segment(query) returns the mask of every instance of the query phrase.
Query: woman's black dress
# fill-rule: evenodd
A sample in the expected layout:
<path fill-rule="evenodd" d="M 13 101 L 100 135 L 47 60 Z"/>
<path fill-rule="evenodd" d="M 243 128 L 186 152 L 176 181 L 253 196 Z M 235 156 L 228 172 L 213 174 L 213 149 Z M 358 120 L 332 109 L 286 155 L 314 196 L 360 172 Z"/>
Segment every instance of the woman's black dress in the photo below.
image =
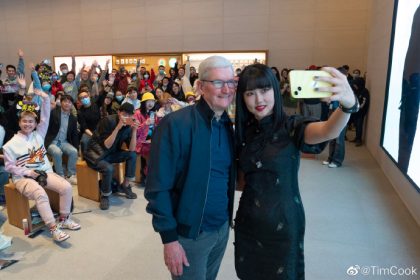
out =
<path fill-rule="evenodd" d="M 276 129 L 272 128 L 273 119 L 270 115 L 259 122 L 255 121 L 249 125 L 246 131 L 246 140 L 239 158 L 239 167 L 245 176 L 245 185 L 235 220 L 235 266 L 237 274 L 240 279 L 304 279 L 304 256 L 303 251 L 304 245 L 305 217 L 298 185 L 298 172 L 300 160 L 300 151 L 311 153 L 320 153 L 326 144 L 308 145 L 304 144 L 304 128 L 314 119 L 297 116 L 288 117 L 286 121 Z"/>

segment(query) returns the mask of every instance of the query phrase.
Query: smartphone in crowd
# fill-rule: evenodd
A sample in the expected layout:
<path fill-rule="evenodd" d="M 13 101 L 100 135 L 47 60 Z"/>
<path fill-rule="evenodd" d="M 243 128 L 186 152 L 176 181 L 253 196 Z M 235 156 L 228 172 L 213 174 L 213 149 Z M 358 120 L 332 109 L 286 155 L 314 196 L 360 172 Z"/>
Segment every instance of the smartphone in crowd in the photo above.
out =
<path fill-rule="evenodd" d="M 134 124 L 135 120 L 135 118 L 131 117 L 127 117 L 125 118 L 124 119 L 124 124 L 128 125 L 130 126 Z"/>
<path fill-rule="evenodd" d="M 329 87 L 332 85 L 326 82 L 320 81 L 315 81 L 314 78 L 315 76 L 332 77 L 328 72 L 320 70 L 292 70 L 289 74 L 290 88 L 291 96 L 294 98 L 322 98 L 329 97 L 333 94 L 330 92 L 325 92 L 315 91 L 315 88 L 324 87 Z"/>

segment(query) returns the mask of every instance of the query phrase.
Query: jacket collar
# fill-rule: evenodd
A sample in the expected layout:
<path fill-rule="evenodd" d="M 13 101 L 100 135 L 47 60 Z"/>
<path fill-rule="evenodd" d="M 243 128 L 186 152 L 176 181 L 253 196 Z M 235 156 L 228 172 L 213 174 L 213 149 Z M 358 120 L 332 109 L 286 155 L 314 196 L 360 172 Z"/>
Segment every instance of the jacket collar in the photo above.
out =
<path fill-rule="evenodd" d="M 198 101 L 196 105 L 197 109 L 204 119 L 209 122 L 210 124 L 215 114 L 203 97 L 201 97 L 199 101 Z M 227 120 L 229 119 L 227 114 L 226 111 L 224 111 L 221 117 L 222 120 Z"/>

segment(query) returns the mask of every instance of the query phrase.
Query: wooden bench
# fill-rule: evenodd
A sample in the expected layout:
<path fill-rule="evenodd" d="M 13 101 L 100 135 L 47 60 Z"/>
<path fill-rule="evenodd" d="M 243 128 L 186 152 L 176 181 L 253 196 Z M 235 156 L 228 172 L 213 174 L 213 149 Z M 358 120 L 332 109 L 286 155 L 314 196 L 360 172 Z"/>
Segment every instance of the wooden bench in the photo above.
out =
<path fill-rule="evenodd" d="M 100 194 L 99 181 L 101 177 L 99 172 L 92 169 L 87 165 L 86 161 L 81 161 L 79 160 L 76 165 L 76 169 L 78 192 L 79 196 L 95 201 L 99 202 L 100 198 Z M 114 164 L 114 177 L 121 183 L 124 179 L 125 162 L 119 163 Z"/>
<path fill-rule="evenodd" d="M 11 182 L 5 185 L 5 191 L 6 205 L 8 216 L 9 223 L 19 228 L 23 229 L 22 220 L 27 218 L 29 226 L 29 230 L 32 231 L 32 220 L 30 210 L 29 199 L 23 195 L 16 189 L 14 184 Z M 59 213 L 59 195 L 58 193 L 48 189 L 45 189 L 50 201 L 51 209 L 55 212 Z"/>

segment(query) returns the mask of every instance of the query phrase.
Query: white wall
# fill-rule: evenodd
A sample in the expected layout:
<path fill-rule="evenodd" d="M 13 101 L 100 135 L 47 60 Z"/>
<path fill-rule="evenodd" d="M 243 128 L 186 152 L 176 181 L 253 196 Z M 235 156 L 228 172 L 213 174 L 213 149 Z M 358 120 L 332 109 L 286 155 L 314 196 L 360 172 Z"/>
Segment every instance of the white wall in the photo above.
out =
<path fill-rule="evenodd" d="M 392 24 L 394 0 L 374 0 L 372 4 L 371 15 L 371 27 L 368 45 L 368 58 L 367 67 L 368 75 L 367 86 L 370 90 L 371 94 L 371 105 L 368 116 L 367 127 L 367 145 L 369 150 L 377 161 L 401 198 L 419 225 L 420 223 L 420 205 L 419 201 L 420 195 L 402 174 L 392 161 L 387 156 L 380 146 L 380 141 L 382 125 L 382 118 L 386 86 L 389 52 Z"/>
<path fill-rule="evenodd" d="M 83 54 L 87 55 L 96 54 L 182 51 L 269 50 L 269 64 L 273 66 L 301 68 L 313 64 L 339 66 L 347 63 L 352 68 L 366 69 L 368 17 L 371 0 L 180 0 L 126 0 L 122 1 L 106 0 L 0 0 L 0 62 L 16 64 L 17 59 L 16 54 L 18 48 L 22 48 L 26 54 L 27 61 L 39 62 L 44 58 L 51 58 L 55 55 Z"/>

